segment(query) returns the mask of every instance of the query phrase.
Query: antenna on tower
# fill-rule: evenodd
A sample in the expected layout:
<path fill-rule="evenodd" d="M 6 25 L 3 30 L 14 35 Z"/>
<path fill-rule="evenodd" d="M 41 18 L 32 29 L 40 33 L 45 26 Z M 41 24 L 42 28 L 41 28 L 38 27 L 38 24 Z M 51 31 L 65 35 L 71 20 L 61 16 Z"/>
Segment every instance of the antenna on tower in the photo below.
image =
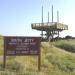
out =
<path fill-rule="evenodd" d="M 53 4 L 52 6 L 52 24 L 53 22 Z"/>
<path fill-rule="evenodd" d="M 43 25 L 43 5 L 42 7 L 42 27 Z M 43 39 L 43 30 L 42 28 L 41 35 Z"/>
<path fill-rule="evenodd" d="M 42 7 L 42 26 L 43 24 L 43 5 Z"/>
<path fill-rule="evenodd" d="M 48 12 L 48 24 L 49 22 L 49 10 Z"/>
<path fill-rule="evenodd" d="M 57 11 L 57 24 L 59 24 L 59 11 Z M 58 38 L 59 36 L 59 30 L 58 32 Z"/>
<path fill-rule="evenodd" d="M 57 23 L 59 23 L 59 11 L 57 11 Z"/>

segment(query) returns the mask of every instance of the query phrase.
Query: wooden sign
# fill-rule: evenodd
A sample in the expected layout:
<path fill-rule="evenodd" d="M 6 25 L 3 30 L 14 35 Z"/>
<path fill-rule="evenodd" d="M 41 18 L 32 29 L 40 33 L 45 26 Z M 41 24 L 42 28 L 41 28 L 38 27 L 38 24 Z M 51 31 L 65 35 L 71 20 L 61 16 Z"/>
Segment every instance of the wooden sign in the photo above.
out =
<path fill-rule="evenodd" d="M 26 55 L 24 56 L 28 55 L 26 56 L 32 55 L 39 56 L 38 59 L 38 69 L 40 69 L 40 44 L 41 38 L 39 37 L 4 37 L 4 68 L 5 66 L 6 60 L 6 56 L 22 56 Z"/>

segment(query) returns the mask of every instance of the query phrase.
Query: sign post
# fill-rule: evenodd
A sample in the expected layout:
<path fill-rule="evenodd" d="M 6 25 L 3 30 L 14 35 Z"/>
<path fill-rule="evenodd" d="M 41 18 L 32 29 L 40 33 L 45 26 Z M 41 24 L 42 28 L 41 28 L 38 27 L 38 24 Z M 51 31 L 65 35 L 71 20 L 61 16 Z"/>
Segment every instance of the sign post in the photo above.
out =
<path fill-rule="evenodd" d="M 3 62 L 4 60 L 3 65 L 4 63 L 3 68 L 5 68 L 6 64 L 6 56 L 4 51 L 4 53 Z"/>
<path fill-rule="evenodd" d="M 40 71 L 41 59 L 41 55 L 39 53 L 38 60 L 38 70 Z"/>
<path fill-rule="evenodd" d="M 40 46 L 41 38 L 39 37 L 4 37 L 4 69 L 6 65 L 6 56 L 38 56 L 38 70 L 40 70 Z"/>

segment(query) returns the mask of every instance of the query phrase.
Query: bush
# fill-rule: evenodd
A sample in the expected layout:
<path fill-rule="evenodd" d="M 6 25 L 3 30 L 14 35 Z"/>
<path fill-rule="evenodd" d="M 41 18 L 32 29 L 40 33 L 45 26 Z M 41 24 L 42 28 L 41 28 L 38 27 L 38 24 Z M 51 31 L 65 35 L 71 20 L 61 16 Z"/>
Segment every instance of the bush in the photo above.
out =
<path fill-rule="evenodd" d="M 72 36 L 67 35 L 65 38 L 66 39 L 72 39 Z"/>
<path fill-rule="evenodd" d="M 65 43 L 65 42 L 60 44 L 56 44 L 55 46 L 60 48 L 71 52 L 75 52 L 75 46 L 71 44 Z"/>
<path fill-rule="evenodd" d="M 15 72 L 23 70 L 23 66 L 19 63 L 15 61 L 16 62 L 11 63 L 6 65 L 6 69 L 8 69 L 12 71 L 17 71 Z"/>

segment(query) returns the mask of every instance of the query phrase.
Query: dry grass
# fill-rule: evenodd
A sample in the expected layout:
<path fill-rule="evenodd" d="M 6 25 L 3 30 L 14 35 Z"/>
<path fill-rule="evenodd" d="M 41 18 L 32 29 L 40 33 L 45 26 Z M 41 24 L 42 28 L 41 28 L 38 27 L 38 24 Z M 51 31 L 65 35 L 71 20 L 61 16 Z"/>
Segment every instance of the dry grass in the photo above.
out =
<path fill-rule="evenodd" d="M 42 42 L 41 45 L 41 69 L 42 70 L 38 71 L 38 66 L 37 68 L 38 64 L 38 59 L 37 61 L 38 57 L 36 56 L 17 56 L 9 57 L 8 56 L 7 61 L 6 65 L 7 63 L 5 70 L 2 68 L 2 64 L 4 64 L 0 62 L 0 75 L 75 75 L 75 55 L 62 49 L 56 47 L 50 43 L 46 42 Z"/>

